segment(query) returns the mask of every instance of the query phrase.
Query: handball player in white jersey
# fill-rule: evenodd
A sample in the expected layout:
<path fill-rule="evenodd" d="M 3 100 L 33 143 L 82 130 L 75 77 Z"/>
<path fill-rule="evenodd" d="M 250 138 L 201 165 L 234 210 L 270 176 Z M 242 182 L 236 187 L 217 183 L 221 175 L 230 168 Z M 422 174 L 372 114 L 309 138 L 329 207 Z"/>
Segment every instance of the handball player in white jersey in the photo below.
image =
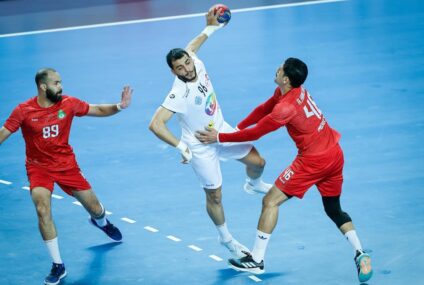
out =
<path fill-rule="evenodd" d="M 237 258 L 244 257 L 249 250 L 233 238 L 227 227 L 223 210 L 221 189 L 222 183 L 222 177 L 219 160 L 236 159 L 246 165 L 247 179 L 243 189 L 250 194 L 259 193 L 266 193 L 272 185 L 264 183 L 261 178 L 266 163 L 251 143 L 238 143 L 203 145 L 195 136 L 195 132 L 207 126 L 225 132 L 233 132 L 234 128 L 225 122 L 214 89 L 204 65 L 196 55 L 197 51 L 213 32 L 224 26 L 217 21 L 219 10 L 215 13 L 211 9 L 206 16 L 207 27 L 183 49 L 177 48 L 170 51 L 167 55 L 167 62 L 172 72 L 176 77 L 171 90 L 162 104 L 157 110 L 152 119 L 149 128 L 161 140 L 175 147 L 180 151 L 183 158 L 182 163 L 190 164 L 205 190 L 208 214 L 217 228 L 219 235 L 219 242 L 224 246 Z M 166 125 L 175 113 L 182 129 L 181 139 L 177 139 L 169 130 Z"/>

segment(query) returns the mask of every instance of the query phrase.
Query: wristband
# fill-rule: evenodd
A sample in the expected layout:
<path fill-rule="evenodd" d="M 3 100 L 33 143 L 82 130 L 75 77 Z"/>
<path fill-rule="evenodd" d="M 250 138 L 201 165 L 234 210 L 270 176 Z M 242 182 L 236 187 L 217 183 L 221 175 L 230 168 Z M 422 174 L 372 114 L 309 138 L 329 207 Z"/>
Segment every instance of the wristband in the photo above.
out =
<path fill-rule="evenodd" d="M 175 147 L 178 149 L 182 152 L 185 152 L 188 146 L 184 142 L 180 140 L 177 146 Z"/>
<path fill-rule="evenodd" d="M 205 34 L 208 38 L 209 37 L 214 33 L 214 32 L 222 27 L 221 25 L 217 26 L 213 25 L 209 25 L 207 26 L 206 26 L 204 30 L 201 33 Z"/>
<path fill-rule="evenodd" d="M 117 103 L 119 104 L 116 104 L 116 106 L 119 112 L 120 111 L 122 110 L 121 103 Z"/>

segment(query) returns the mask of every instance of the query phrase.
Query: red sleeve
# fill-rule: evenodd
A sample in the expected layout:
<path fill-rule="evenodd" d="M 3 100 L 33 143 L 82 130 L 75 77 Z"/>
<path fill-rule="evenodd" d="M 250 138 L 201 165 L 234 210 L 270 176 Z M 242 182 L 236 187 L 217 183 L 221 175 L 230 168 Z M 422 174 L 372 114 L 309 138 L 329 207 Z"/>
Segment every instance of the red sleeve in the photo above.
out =
<path fill-rule="evenodd" d="M 237 132 L 231 133 L 219 133 L 218 138 L 220 142 L 241 142 L 257 140 L 264 135 L 268 133 L 276 130 L 283 125 L 272 119 L 270 115 L 267 115 L 258 122 L 255 126 L 250 128 L 246 128 Z"/>
<path fill-rule="evenodd" d="M 6 121 L 4 125 L 4 127 L 13 133 L 17 131 L 20 127 L 22 123 L 24 118 L 21 108 L 18 105 L 13 111 L 9 117 Z"/>
<path fill-rule="evenodd" d="M 82 117 L 80 116 L 84 116 L 88 113 L 89 109 L 89 104 L 86 102 L 74 97 L 72 97 L 73 103 L 72 101 L 75 116 Z"/>
<path fill-rule="evenodd" d="M 244 119 L 237 125 L 237 128 L 241 130 L 246 128 L 256 123 L 268 114 L 273 110 L 273 108 L 278 101 L 279 100 L 276 100 L 278 93 L 277 95 L 277 90 L 276 90 L 273 96 L 263 103 L 257 107 Z"/>

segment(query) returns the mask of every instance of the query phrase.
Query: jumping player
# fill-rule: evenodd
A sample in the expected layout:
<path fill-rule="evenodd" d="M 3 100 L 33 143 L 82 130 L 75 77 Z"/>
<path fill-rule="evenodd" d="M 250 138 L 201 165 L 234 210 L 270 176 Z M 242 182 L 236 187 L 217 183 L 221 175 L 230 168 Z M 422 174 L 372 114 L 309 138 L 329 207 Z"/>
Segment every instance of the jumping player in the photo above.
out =
<path fill-rule="evenodd" d="M 221 191 L 222 177 L 220 166 L 220 160 L 229 159 L 236 159 L 246 165 L 247 179 L 243 189 L 249 193 L 266 193 L 272 185 L 264 183 L 261 178 L 265 163 L 255 148 L 250 143 L 240 144 L 230 144 L 205 146 L 196 139 L 194 135 L 196 130 L 206 125 L 212 126 L 227 133 L 235 130 L 225 122 L 211 81 L 203 63 L 195 54 L 213 32 L 221 28 L 217 20 L 219 9 L 215 14 L 212 9 L 206 16 L 206 28 L 183 49 L 177 48 L 170 51 L 167 55 L 167 62 L 172 72 L 176 77 L 172 88 L 162 105 L 158 108 L 151 121 L 149 128 L 158 138 L 172 146 L 176 147 L 181 153 L 183 158 L 183 163 L 190 163 L 205 191 L 207 212 L 218 230 L 220 243 L 224 246 L 237 258 L 244 257 L 248 249 L 233 238 L 226 224 L 222 202 L 222 195 Z M 182 131 L 182 137 L 178 140 L 170 131 L 166 125 L 176 112 Z"/>
<path fill-rule="evenodd" d="M 230 259 L 229 263 L 231 267 L 237 270 L 260 274 L 264 272 L 264 257 L 268 242 L 277 222 L 279 206 L 284 202 L 294 196 L 301 199 L 311 186 L 316 185 L 322 197 L 325 212 L 345 236 L 355 250 L 355 261 L 357 268 L 359 280 L 364 282 L 370 279 L 372 275 L 371 260 L 369 255 L 364 252 L 349 215 L 340 208 L 340 197 L 342 189 L 344 159 L 342 150 L 338 142 L 341 134 L 331 128 L 323 115 L 309 94 L 302 85 L 307 78 L 308 70 L 306 64 L 297 58 L 289 58 L 278 69 L 276 73 L 275 82 L 278 86 L 275 90 L 274 95 L 258 107 L 237 125 L 239 131 L 231 133 L 220 131 L 207 127 L 203 130 L 196 133 L 196 137 L 203 143 L 253 141 L 268 133 L 285 126 L 289 134 L 296 144 L 298 150 L 298 154 L 290 166 L 283 170 L 273 186 L 263 199 L 263 205 L 258 225 L 256 238 L 252 253 L 239 259 Z"/>
<path fill-rule="evenodd" d="M 67 194 L 75 197 L 84 207 L 90 215 L 89 222 L 104 232 L 114 241 L 118 242 L 122 240 L 121 231 L 105 218 L 105 208 L 98 200 L 88 181 L 84 178 L 78 165 L 72 148 L 68 143 L 71 126 L 74 116 L 94 116 L 101 117 L 113 115 L 128 107 L 131 101 L 132 91 L 128 86 L 124 87 L 120 104 L 112 104 L 92 105 L 71 96 L 62 95 L 62 81 L 60 75 L 53 68 L 46 68 L 38 71 L 35 78 L 38 91 L 38 95 L 17 106 L 0 130 L 0 144 L 20 128 L 26 144 L 26 168 L 30 186 L 31 196 L 35 206 L 38 218 L 39 229 L 53 262 L 50 274 L 45 278 L 44 283 L 48 285 L 57 284 L 66 276 L 65 266 L 61 258 L 58 243 L 57 233 L 51 213 L 51 197 L 55 183 L 59 185 Z"/>

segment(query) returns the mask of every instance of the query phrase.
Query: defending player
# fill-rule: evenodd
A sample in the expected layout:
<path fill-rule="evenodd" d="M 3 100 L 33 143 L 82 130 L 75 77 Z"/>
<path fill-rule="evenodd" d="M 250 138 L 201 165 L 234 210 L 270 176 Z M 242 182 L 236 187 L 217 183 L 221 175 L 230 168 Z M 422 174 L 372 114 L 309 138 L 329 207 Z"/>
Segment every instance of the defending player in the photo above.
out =
<path fill-rule="evenodd" d="M 355 230 L 351 219 L 348 214 L 342 211 L 340 204 L 340 197 L 342 189 L 343 176 L 342 172 L 344 163 L 343 153 L 339 143 L 340 134 L 329 126 L 323 115 L 308 93 L 302 86 L 307 77 L 308 71 L 306 64 L 295 58 L 289 58 L 278 68 L 275 79 L 277 86 L 273 96 L 254 110 L 251 114 L 238 124 L 239 131 L 230 133 L 208 128 L 204 131 L 198 131 L 196 137 L 204 143 L 227 142 L 239 142 L 256 140 L 268 133 L 285 126 L 289 134 L 296 144 L 298 151 L 298 155 L 290 166 L 286 168 L 276 180 L 273 186 L 263 199 L 262 210 L 258 225 L 255 243 L 251 254 L 239 259 L 229 259 L 230 266 L 237 270 L 259 274 L 264 272 L 264 256 L 268 242 L 277 222 L 279 205 L 294 196 L 301 198 L 311 186 L 316 185 L 321 194 L 324 207 L 326 213 L 350 242 L 355 251 L 354 259 L 357 266 L 359 281 L 364 282 L 370 279 L 372 275 L 371 260 L 368 254 L 364 252 Z"/>
<path fill-rule="evenodd" d="M 120 104 L 112 104 L 92 105 L 71 96 L 62 95 L 62 81 L 60 76 L 53 68 L 46 68 L 38 71 L 35 78 L 38 91 L 38 95 L 17 106 L 0 130 L 0 144 L 20 128 L 26 144 L 26 166 L 31 194 L 38 216 L 39 230 L 53 261 L 53 265 L 50 273 L 45 279 L 44 283 L 50 285 L 59 283 L 66 275 L 66 270 L 61 258 L 58 243 L 57 233 L 51 213 L 51 195 L 56 182 L 66 193 L 76 198 L 84 207 L 90 215 L 90 223 L 104 232 L 114 241 L 122 241 L 121 231 L 105 218 L 105 210 L 103 206 L 98 200 L 88 181 L 83 176 L 78 165 L 72 148 L 68 143 L 71 126 L 74 116 L 96 116 L 101 117 L 113 115 L 128 107 L 131 101 L 132 91 L 128 86 L 124 87 Z"/>
<path fill-rule="evenodd" d="M 190 163 L 195 173 L 203 186 L 206 196 L 207 212 L 218 230 L 220 243 L 224 246 L 237 258 L 243 257 L 248 249 L 233 238 L 228 229 L 225 220 L 221 194 L 222 176 L 220 168 L 220 159 L 237 159 L 246 165 L 247 179 L 244 189 L 250 193 L 266 193 L 272 185 L 263 182 L 260 178 L 266 163 L 251 144 L 232 144 L 204 146 L 194 136 L 195 131 L 205 125 L 213 126 L 220 130 L 230 132 L 234 130 L 230 125 L 225 122 L 213 87 L 208 74 L 202 61 L 197 58 L 196 53 L 201 46 L 213 32 L 221 28 L 217 21 L 219 10 L 215 13 L 212 9 L 206 16 L 207 25 L 200 35 L 194 38 L 185 49 L 173 49 L 167 55 L 167 62 L 172 72 L 176 77 L 172 88 L 162 105 L 157 110 L 150 123 L 150 130 L 163 141 L 179 149 L 183 158 L 183 163 Z M 176 112 L 182 131 L 182 136 L 179 141 L 169 130 L 166 125 Z"/>

